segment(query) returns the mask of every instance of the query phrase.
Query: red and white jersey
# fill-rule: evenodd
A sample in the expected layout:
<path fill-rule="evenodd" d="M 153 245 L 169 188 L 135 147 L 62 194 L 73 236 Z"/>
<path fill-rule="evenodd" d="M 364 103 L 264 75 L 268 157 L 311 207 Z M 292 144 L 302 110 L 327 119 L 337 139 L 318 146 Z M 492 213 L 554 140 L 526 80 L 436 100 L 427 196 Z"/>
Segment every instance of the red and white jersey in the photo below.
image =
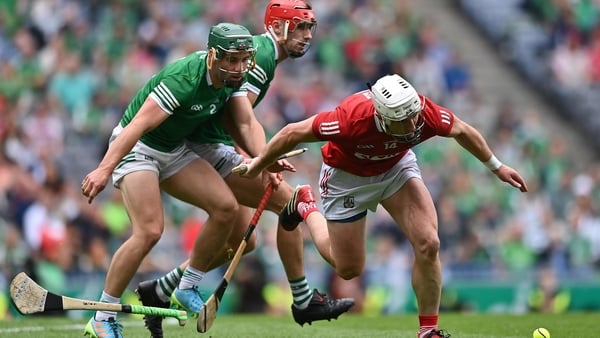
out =
<path fill-rule="evenodd" d="M 370 91 L 366 90 L 354 94 L 348 97 L 332 111 L 318 113 L 313 122 L 312 129 L 315 136 L 321 140 L 328 142 L 322 146 L 321 150 L 324 163 L 332 167 L 341 169 L 355 175 L 362 176 L 374 176 L 385 172 L 392 168 L 406 153 L 412 147 L 434 136 L 449 136 L 454 120 L 454 113 L 446 108 L 438 105 L 425 96 L 420 95 L 421 100 L 425 102 L 424 109 L 421 113 L 424 120 L 424 126 L 418 142 L 412 143 L 404 143 L 385 133 L 378 122 L 372 100 Z"/>

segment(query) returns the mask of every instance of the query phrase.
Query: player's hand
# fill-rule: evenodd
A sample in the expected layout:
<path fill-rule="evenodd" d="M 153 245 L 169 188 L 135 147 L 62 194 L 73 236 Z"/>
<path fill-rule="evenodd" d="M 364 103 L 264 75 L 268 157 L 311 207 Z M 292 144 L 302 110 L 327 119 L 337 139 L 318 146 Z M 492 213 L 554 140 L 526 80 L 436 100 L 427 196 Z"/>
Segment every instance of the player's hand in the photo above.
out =
<path fill-rule="evenodd" d="M 272 185 L 275 190 L 277 189 L 281 182 L 282 182 L 283 178 L 282 174 L 280 172 L 276 173 L 273 173 L 266 170 L 262 172 L 262 178 L 263 186 L 266 188 L 269 183 Z"/>
<path fill-rule="evenodd" d="M 241 164 L 236 167 L 232 169 L 232 172 L 244 177 L 253 178 L 257 176 L 263 169 L 258 167 L 258 158 L 254 158 L 252 159 L 245 159 Z M 282 159 L 283 160 L 278 160 L 274 163 L 267 167 L 267 171 L 274 173 L 279 173 L 285 170 L 285 171 L 296 172 L 296 168 L 292 165 L 286 160 Z"/>
<path fill-rule="evenodd" d="M 295 172 L 297 171 L 295 167 L 285 159 L 280 159 L 282 160 L 278 160 L 267 168 L 268 171 L 275 173 L 285 171 Z"/>
<path fill-rule="evenodd" d="M 87 175 L 86 175 L 82 182 L 81 187 L 81 191 L 84 196 L 88 198 L 88 203 L 92 204 L 91 203 L 96 196 L 105 188 L 109 179 L 110 174 L 111 173 L 101 169 L 96 169 Z"/>
<path fill-rule="evenodd" d="M 257 166 L 257 158 L 247 159 L 246 157 L 241 164 L 237 166 L 232 169 L 232 173 L 237 174 L 243 177 L 252 178 L 253 178 L 259 175 L 261 171 Z"/>
<path fill-rule="evenodd" d="M 503 163 L 502 166 L 493 172 L 503 181 L 508 183 L 514 187 L 519 189 L 522 192 L 527 192 L 528 190 L 527 186 L 524 180 L 518 172 L 514 169 L 510 167 Z"/>

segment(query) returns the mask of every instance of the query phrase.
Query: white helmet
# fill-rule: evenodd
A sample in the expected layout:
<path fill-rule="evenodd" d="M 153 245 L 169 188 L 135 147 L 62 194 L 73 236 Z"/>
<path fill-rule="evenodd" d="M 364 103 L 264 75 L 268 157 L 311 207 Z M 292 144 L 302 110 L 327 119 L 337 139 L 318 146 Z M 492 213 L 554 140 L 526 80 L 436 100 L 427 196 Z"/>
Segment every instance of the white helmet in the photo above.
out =
<path fill-rule="evenodd" d="M 422 111 L 423 105 L 416 90 L 404 79 L 395 73 L 394 75 L 387 75 L 381 78 L 370 88 L 372 93 L 372 101 L 378 118 L 384 131 L 404 142 L 412 143 L 418 139 L 424 125 L 423 119 L 420 116 L 415 123 L 415 129 L 409 133 L 403 134 L 393 134 L 389 133 L 388 128 L 392 121 L 401 121 L 413 118 Z"/>

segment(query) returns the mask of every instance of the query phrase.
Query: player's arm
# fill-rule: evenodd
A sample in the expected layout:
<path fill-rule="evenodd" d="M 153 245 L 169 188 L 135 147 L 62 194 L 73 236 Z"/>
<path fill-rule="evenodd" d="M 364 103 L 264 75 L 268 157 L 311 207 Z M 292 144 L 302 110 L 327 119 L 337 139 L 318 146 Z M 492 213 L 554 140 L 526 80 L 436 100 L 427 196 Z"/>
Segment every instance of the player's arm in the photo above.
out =
<path fill-rule="evenodd" d="M 492 151 L 483 137 L 475 128 L 455 116 L 453 125 L 449 136 L 453 137 L 460 145 L 482 162 L 485 162 L 492 157 Z"/>
<path fill-rule="evenodd" d="M 289 124 L 285 126 L 271 138 L 259 155 L 253 159 L 248 166 L 248 170 L 245 175 L 252 177 L 257 175 L 263 170 L 275 162 L 279 156 L 294 149 L 299 143 L 306 143 L 320 141 L 313 132 L 312 126 L 316 115 L 299 122 Z"/>
<path fill-rule="evenodd" d="M 82 193 L 87 197 L 90 204 L 94 197 L 104 189 L 112 172 L 120 161 L 133 147 L 136 143 L 145 133 L 150 131 L 162 123 L 169 115 L 152 99 L 148 98 L 141 107 L 139 111 L 131 121 L 121 132 L 111 144 L 97 168 L 86 176 L 82 182 Z"/>
<path fill-rule="evenodd" d="M 225 108 L 224 124 L 228 132 L 232 137 L 235 143 L 236 150 L 240 153 L 245 153 L 251 156 L 256 156 L 263 149 L 266 144 L 266 136 L 263 128 L 256 118 L 252 106 L 255 101 L 257 96 L 252 93 L 252 97 L 245 98 L 244 96 L 232 97 Z M 275 186 L 279 185 L 281 178 L 280 174 L 274 174 L 265 170 L 263 180 L 271 182 Z M 295 171 L 295 168 L 286 160 L 282 160 L 278 162 L 279 168 L 284 170 Z"/>
<path fill-rule="evenodd" d="M 130 151 L 138 140 L 146 133 L 152 130 L 161 124 L 169 115 L 152 99 L 148 98 L 141 107 L 138 112 L 127 126 L 122 131 L 112 143 L 100 164 L 99 167 L 107 167 L 112 171 L 123 157 Z"/>
<path fill-rule="evenodd" d="M 263 128 L 256 118 L 252 106 L 251 101 L 245 96 L 235 96 L 230 98 L 227 104 L 224 108 L 224 125 L 231 136 L 237 145 L 251 156 L 256 156 L 262 150 L 266 143 L 266 136 Z"/>
<path fill-rule="evenodd" d="M 248 90 L 247 95 L 247 97 L 252 107 L 256 106 L 255 105 L 255 103 L 258 97 L 258 94 L 250 90 Z"/>
<path fill-rule="evenodd" d="M 453 125 L 451 130 L 449 136 L 454 138 L 461 146 L 482 162 L 503 181 L 508 183 L 524 192 L 528 191 L 525 181 L 516 170 L 499 161 L 493 153 L 486 141 L 479 131 L 467 123 L 455 116 Z"/>

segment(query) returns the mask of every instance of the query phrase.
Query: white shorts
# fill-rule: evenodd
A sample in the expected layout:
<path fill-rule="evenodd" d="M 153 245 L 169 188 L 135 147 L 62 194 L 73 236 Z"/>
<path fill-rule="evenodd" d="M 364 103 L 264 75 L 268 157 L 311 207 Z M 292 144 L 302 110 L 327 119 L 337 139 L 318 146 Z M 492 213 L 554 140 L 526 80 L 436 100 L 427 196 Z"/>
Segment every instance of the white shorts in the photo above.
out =
<path fill-rule="evenodd" d="M 231 174 L 231 170 L 236 166 L 242 163 L 244 158 L 241 154 L 237 153 L 234 147 L 220 143 L 218 144 L 197 144 L 189 142 L 186 142 L 187 147 L 200 157 L 204 159 L 211 164 L 214 168 L 222 177 L 226 177 Z"/>
<path fill-rule="evenodd" d="M 423 179 L 414 153 L 410 150 L 397 164 L 388 171 L 379 175 L 366 177 L 354 175 L 342 170 L 323 164 L 321 170 L 319 182 L 319 187 L 325 219 L 340 222 L 351 222 L 365 216 L 368 210 L 375 212 L 379 203 L 395 193 L 411 178 Z"/>
<path fill-rule="evenodd" d="M 138 141 L 129 153 L 123 157 L 114 170 L 112 174 L 113 184 L 116 188 L 119 188 L 119 182 L 127 174 L 137 171 L 152 171 L 156 173 L 160 182 L 170 177 L 187 165 L 199 157 L 188 149 L 184 144 L 170 152 L 162 152 L 148 146 L 140 141 Z M 113 129 L 109 144 L 112 143 L 119 133 L 124 129 L 119 125 Z"/>

